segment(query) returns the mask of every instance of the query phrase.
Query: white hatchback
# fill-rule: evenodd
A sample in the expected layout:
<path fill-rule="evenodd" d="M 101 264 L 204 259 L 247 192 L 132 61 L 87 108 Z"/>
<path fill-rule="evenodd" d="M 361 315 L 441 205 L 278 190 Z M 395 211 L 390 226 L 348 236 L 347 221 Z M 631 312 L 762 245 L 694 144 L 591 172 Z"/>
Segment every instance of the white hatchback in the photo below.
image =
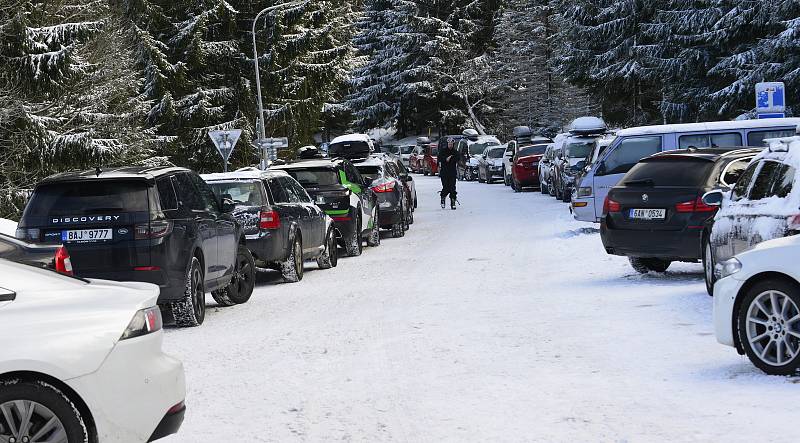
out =
<path fill-rule="evenodd" d="M 800 251 L 800 235 L 775 239 L 758 244 L 752 249 L 718 264 L 718 279 L 714 286 L 714 308 L 713 312 L 716 338 L 722 344 L 735 347 L 740 354 L 746 354 L 753 364 L 768 374 L 777 375 L 795 375 L 800 368 L 800 269 L 796 264 Z"/>
<path fill-rule="evenodd" d="M 146 442 L 177 432 L 184 417 L 185 380 L 182 363 L 162 352 L 162 319 L 157 303 L 159 287 L 146 283 L 121 283 L 96 280 L 88 281 L 0 259 L 0 412 L 0 442 Z"/>

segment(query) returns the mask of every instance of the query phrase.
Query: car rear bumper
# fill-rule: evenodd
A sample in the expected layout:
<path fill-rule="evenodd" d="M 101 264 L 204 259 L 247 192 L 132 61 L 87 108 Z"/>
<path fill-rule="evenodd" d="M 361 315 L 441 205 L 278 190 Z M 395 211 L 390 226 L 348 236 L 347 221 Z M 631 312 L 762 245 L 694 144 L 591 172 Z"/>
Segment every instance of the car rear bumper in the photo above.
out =
<path fill-rule="evenodd" d="M 388 228 L 403 221 L 403 212 L 397 207 L 393 207 L 391 208 L 379 208 L 379 223 L 380 227 L 384 228 Z"/>
<path fill-rule="evenodd" d="M 604 221 L 602 222 L 600 231 L 603 244 L 608 254 L 635 257 L 649 257 L 679 260 L 698 260 L 701 256 L 701 239 L 702 229 L 685 229 L 677 231 L 609 229 Z"/>
<path fill-rule="evenodd" d="M 246 246 L 252 253 L 255 259 L 270 263 L 281 261 L 285 259 L 287 254 L 286 245 L 278 240 L 278 233 L 282 231 L 278 230 L 266 230 L 258 234 L 248 235 L 246 238 Z"/>
<path fill-rule="evenodd" d="M 121 282 L 128 281 L 151 283 L 159 286 L 160 291 L 157 303 L 162 304 L 183 298 L 184 294 L 183 273 L 176 275 L 171 279 L 168 272 L 163 267 L 146 267 L 139 270 L 95 271 L 76 271 L 77 276 L 84 278 L 117 281 Z"/>
<path fill-rule="evenodd" d="M 739 280 L 734 276 L 730 276 L 719 280 L 714 284 L 713 299 L 713 321 L 716 339 L 721 344 L 729 346 L 735 346 L 735 341 L 733 333 L 733 309 L 738 294 L 744 282 Z"/>
<path fill-rule="evenodd" d="M 534 186 L 538 187 L 540 185 L 538 171 L 534 170 L 529 170 L 525 169 L 521 170 L 517 169 L 514 174 L 515 181 L 522 186 Z"/>
<path fill-rule="evenodd" d="M 570 210 L 574 219 L 578 221 L 597 223 L 599 222 L 596 216 L 594 204 L 594 198 L 590 197 L 582 198 L 577 198 L 573 192 L 570 204 Z"/>
<path fill-rule="evenodd" d="M 185 405 L 174 412 L 168 412 L 161 420 L 153 433 L 147 441 L 151 442 L 173 434 L 177 433 L 181 426 L 184 420 L 186 409 Z"/>

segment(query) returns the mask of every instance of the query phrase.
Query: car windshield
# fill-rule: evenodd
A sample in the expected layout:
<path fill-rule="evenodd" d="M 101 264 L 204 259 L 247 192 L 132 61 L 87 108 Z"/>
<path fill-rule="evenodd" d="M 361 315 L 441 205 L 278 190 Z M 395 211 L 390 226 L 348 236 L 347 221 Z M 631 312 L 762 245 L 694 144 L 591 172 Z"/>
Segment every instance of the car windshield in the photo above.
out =
<path fill-rule="evenodd" d="M 233 201 L 235 205 L 261 206 L 265 203 L 261 192 L 259 183 L 255 182 L 211 182 L 209 185 L 219 201 L 224 196 L 229 196 Z"/>
<path fill-rule="evenodd" d="M 486 146 L 483 144 L 474 143 L 476 144 L 472 144 L 469 148 L 469 154 L 472 155 L 477 155 L 482 154 Z"/>
<path fill-rule="evenodd" d="M 705 182 L 714 166 L 714 162 L 685 159 L 664 159 L 655 161 L 646 161 L 636 164 L 624 177 L 621 184 L 627 186 L 672 187 L 696 187 Z"/>
<path fill-rule="evenodd" d="M 56 183 L 40 186 L 35 190 L 25 210 L 25 216 L 72 215 L 80 215 L 101 214 L 119 212 L 147 212 L 149 208 L 148 195 L 147 191 L 148 185 L 142 181 L 87 181 L 68 183 Z"/>
<path fill-rule="evenodd" d="M 579 142 L 571 142 L 566 145 L 565 151 L 570 158 L 585 158 L 591 155 L 593 151 L 596 144 L 594 141 L 583 141 Z"/>
<path fill-rule="evenodd" d="M 503 154 L 505 150 L 502 148 L 493 148 L 488 151 L 487 156 L 489 158 L 495 159 L 504 157 L 503 156 Z"/>
<path fill-rule="evenodd" d="M 410 145 L 408 146 L 402 146 L 401 149 L 401 153 L 404 154 L 411 154 L 413 151 L 415 147 L 414 145 Z"/>
<path fill-rule="evenodd" d="M 359 172 L 362 176 L 366 177 L 373 181 L 380 176 L 380 170 L 379 166 L 360 165 L 356 167 Z"/>
<path fill-rule="evenodd" d="M 521 148 L 518 152 L 518 156 L 521 157 L 535 155 L 543 155 L 546 150 L 547 145 L 541 145 L 537 146 L 530 146 Z"/>
<path fill-rule="evenodd" d="M 339 176 L 335 170 L 327 168 L 315 168 L 311 169 L 288 169 L 287 172 L 304 187 L 321 186 L 326 186 L 339 184 Z"/>

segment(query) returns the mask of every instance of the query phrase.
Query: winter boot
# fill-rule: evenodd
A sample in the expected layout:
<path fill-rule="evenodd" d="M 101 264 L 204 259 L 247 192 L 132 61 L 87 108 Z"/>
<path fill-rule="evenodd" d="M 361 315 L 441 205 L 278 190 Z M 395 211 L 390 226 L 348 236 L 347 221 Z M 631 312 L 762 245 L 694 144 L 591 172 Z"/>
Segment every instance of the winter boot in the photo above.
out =
<path fill-rule="evenodd" d="M 441 208 L 444 209 L 445 207 L 445 197 L 443 194 L 441 197 Z"/>
<path fill-rule="evenodd" d="M 451 207 L 452 210 L 456 210 L 456 199 L 455 197 L 451 197 L 450 199 Z"/>

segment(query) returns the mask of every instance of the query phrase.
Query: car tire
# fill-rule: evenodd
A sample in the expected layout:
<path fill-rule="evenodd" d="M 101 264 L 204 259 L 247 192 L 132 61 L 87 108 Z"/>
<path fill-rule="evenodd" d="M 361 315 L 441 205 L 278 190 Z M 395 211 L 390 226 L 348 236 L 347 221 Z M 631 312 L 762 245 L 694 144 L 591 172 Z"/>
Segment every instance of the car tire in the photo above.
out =
<path fill-rule="evenodd" d="M 562 201 L 566 203 L 569 203 L 571 200 L 571 192 L 569 189 L 565 188 L 564 189 L 562 192 Z"/>
<path fill-rule="evenodd" d="M 480 183 L 484 183 L 485 181 L 485 180 L 481 178 L 480 169 L 477 173 L 477 181 Z"/>
<path fill-rule="evenodd" d="M 800 370 L 800 351 L 793 356 L 789 353 L 800 348 L 800 321 L 788 321 L 800 315 L 800 288 L 797 284 L 778 278 L 768 278 L 754 284 L 746 291 L 738 310 L 735 314 L 737 330 L 740 342 L 746 354 L 752 363 L 764 372 L 771 375 L 796 375 Z"/>
<path fill-rule="evenodd" d="M 202 324 L 205 316 L 205 297 L 204 272 L 199 260 L 197 257 L 192 257 L 187 272 L 184 291 L 183 298 L 170 304 L 170 309 L 177 326 L 182 327 L 194 327 Z"/>
<path fill-rule="evenodd" d="M 255 263 L 251 252 L 243 245 L 238 245 L 236 260 L 234 267 L 233 275 L 229 284 L 223 289 L 212 291 L 212 296 L 216 302 L 222 306 L 229 306 L 246 303 L 250 298 L 254 289 L 255 283 Z"/>
<path fill-rule="evenodd" d="M 14 378 L 0 381 L 0 433 L 10 432 L 13 428 L 19 432 L 23 426 L 27 428 L 24 434 L 20 433 L 7 435 L 8 439 L 2 440 L 19 442 L 36 441 L 48 441 L 52 438 L 60 436 L 70 443 L 97 441 L 97 437 L 89 434 L 88 427 L 77 405 L 64 393 L 54 386 L 43 381 L 32 381 Z M 44 426 L 50 426 L 51 430 L 47 431 L 35 440 L 31 439 L 39 432 L 45 430 Z M 23 419 L 28 421 L 27 427 L 22 424 Z M 9 419 L 14 423 L 5 423 Z"/>
<path fill-rule="evenodd" d="M 504 185 L 507 186 L 511 186 L 511 178 L 506 172 L 505 168 L 503 169 Z"/>
<path fill-rule="evenodd" d="M 548 194 L 548 191 L 546 185 L 542 182 L 540 180 L 540 184 L 539 189 L 542 195 L 543 194 Z"/>
<path fill-rule="evenodd" d="M 410 224 L 411 226 L 414 222 L 414 211 L 409 211 L 406 224 L 407 224 L 407 229 L 410 229 Z"/>
<path fill-rule="evenodd" d="M 414 202 L 413 207 L 414 209 L 418 208 L 418 200 L 417 195 L 415 190 L 414 197 Z"/>
<path fill-rule="evenodd" d="M 319 269 L 329 269 L 337 266 L 338 262 L 338 251 L 336 239 L 333 229 L 328 231 L 326 238 L 325 252 L 316 259 Z"/>
<path fill-rule="evenodd" d="M 304 271 L 304 264 L 302 242 L 302 238 L 299 232 L 296 232 L 287 259 L 281 262 L 281 271 L 284 281 L 291 283 L 295 283 L 300 281 L 303 279 Z"/>
<path fill-rule="evenodd" d="M 708 295 L 713 296 L 713 290 L 716 279 L 714 268 L 715 265 L 713 257 L 713 252 L 709 238 L 706 234 L 703 239 L 702 248 L 702 260 L 704 272 L 704 281 Z"/>
<path fill-rule="evenodd" d="M 514 192 L 517 193 L 521 192 L 521 187 L 517 182 L 512 179 L 512 183 L 511 186 Z"/>
<path fill-rule="evenodd" d="M 664 273 L 670 265 L 672 261 L 654 258 L 629 257 L 629 261 L 633 269 L 642 274 L 645 274 L 652 271 L 653 272 Z"/>
<path fill-rule="evenodd" d="M 487 184 L 491 184 L 493 183 L 493 179 L 491 175 L 487 172 L 485 182 Z"/>
<path fill-rule="evenodd" d="M 346 256 L 351 257 L 360 256 L 363 251 L 363 247 L 361 235 L 362 225 L 361 217 L 360 214 L 362 209 L 358 208 L 355 222 L 353 232 L 345 241 Z"/>
<path fill-rule="evenodd" d="M 376 209 L 376 214 L 373 215 L 373 226 L 371 230 L 367 239 L 367 245 L 371 247 L 375 247 L 379 246 L 381 241 L 380 234 L 380 227 L 378 223 L 378 217 Z"/>

